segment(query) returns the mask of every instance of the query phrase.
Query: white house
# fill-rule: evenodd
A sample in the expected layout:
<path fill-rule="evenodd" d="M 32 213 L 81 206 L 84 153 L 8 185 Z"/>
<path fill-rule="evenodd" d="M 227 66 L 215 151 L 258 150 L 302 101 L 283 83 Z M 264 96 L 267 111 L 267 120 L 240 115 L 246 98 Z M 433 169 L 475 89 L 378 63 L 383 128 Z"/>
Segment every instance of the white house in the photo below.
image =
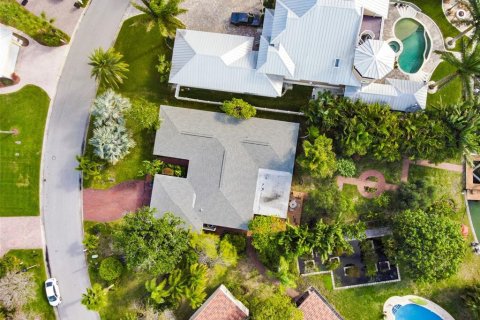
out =
<path fill-rule="evenodd" d="M 4 78 L 12 80 L 12 74 L 14 73 L 18 55 L 20 50 L 20 45 L 17 41 L 11 30 L 4 26 L 0 25 L 0 79 Z"/>
<path fill-rule="evenodd" d="M 172 64 L 169 82 L 177 86 L 182 86 L 271 97 L 279 97 L 290 84 L 301 84 L 316 87 L 332 87 L 343 90 L 346 96 L 353 98 L 362 98 L 368 91 L 370 101 L 385 102 L 396 101 L 391 107 L 396 110 L 406 111 L 412 108 L 424 108 L 426 99 L 416 97 L 426 92 L 426 83 L 406 80 L 400 85 L 391 83 L 397 79 L 386 78 L 394 68 L 395 52 L 382 38 L 383 24 L 388 15 L 389 7 L 389 0 L 277 0 L 275 9 L 265 11 L 263 28 L 258 50 L 253 49 L 254 38 L 234 35 L 212 33 L 189 30 L 178 30 L 173 51 Z M 405 93 L 399 86 L 408 88 Z"/>

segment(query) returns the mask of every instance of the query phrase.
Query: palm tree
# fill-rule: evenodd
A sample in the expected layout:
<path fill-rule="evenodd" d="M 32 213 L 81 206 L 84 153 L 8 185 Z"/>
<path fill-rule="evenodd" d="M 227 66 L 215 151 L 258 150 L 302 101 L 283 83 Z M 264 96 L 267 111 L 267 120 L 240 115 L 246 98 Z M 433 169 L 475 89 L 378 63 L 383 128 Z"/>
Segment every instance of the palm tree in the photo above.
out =
<path fill-rule="evenodd" d="M 91 77 L 93 77 L 99 82 L 100 86 L 107 87 L 113 87 L 118 88 L 127 77 L 125 73 L 129 71 L 129 65 L 122 61 L 123 55 L 115 51 L 114 48 L 110 48 L 106 51 L 101 48 L 96 48 L 89 58 L 90 60 L 89 65 L 92 66 Z"/>
<path fill-rule="evenodd" d="M 463 31 L 453 38 L 446 43 L 450 46 L 453 46 L 457 40 L 461 38 L 472 30 L 473 30 L 473 35 L 472 39 L 476 39 L 480 38 L 480 0 L 457 0 L 457 4 L 462 5 L 469 11 L 470 17 L 465 19 L 454 19 L 452 22 L 456 25 L 462 25 L 466 24 L 468 27 Z"/>
<path fill-rule="evenodd" d="M 93 310 L 97 311 L 106 305 L 106 295 L 108 291 L 111 287 L 104 289 L 100 284 L 96 283 L 91 288 L 87 288 L 87 292 L 82 295 L 81 303 L 86 306 L 87 310 Z"/>
<path fill-rule="evenodd" d="M 169 275 L 168 279 L 169 291 L 170 297 L 171 297 L 173 301 L 179 302 L 183 298 L 185 291 L 185 279 L 182 271 L 178 269 L 176 269 Z"/>
<path fill-rule="evenodd" d="M 456 56 L 454 53 L 446 51 L 436 51 L 436 53 L 440 54 L 443 61 L 455 68 L 456 71 L 444 77 L 438 81 L 430 85 L 430 89 L 443 87 L 445 85 L 458 77 L 462 83 L 464 97 L 468 99 L 472 97 L 472 77 L 480 74 L 480 46 L 478 46 L 472 41 L 467 42 L 463 39 L 460 53 L 460 57 Z"/>
<path fill-rule="evenodd" d="M 144 13 L 144 15 L 141 15 L 138 23 L 144 25 L 146 28 L 147 32 L 151 31 L 155 25 L 157 26 L 161 35 L 166 38 L 174 38 L 176 33 L 176 29 L 181 28 L 185 28 L 185 25 L 176 17 L 180 14 L 187 12 L 187 10 L 179 7 L 180 3 L 185 0 L 141 0 L 142 6 L 132 1 L 132 6 Z"/>
<path fill-rule="evenodd" d="M 476 284 L 476 285 L 469 287 L 465 288 L 464 294 L 461 295 L 462 299 L 476 319 L 480 319 L 480 284 Z"/>
<path fill-rule="evenodd" d="M 166 302 L 166 298 L 170 296 L 169 290 L 166 289 L 166 279 L 165 279 L 157 285 L 156 282 L 156 278 L 153 278 L 145 283 L 146 290 L 151 293 L 150 294 L 151 298 L 158 304 L 162 304 Z"/>

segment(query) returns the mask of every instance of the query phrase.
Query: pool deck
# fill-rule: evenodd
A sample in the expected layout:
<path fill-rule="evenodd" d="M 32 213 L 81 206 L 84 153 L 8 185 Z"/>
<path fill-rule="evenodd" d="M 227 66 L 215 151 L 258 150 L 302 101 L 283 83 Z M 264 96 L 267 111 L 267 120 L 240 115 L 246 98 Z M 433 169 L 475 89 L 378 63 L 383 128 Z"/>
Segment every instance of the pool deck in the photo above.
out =
<path fill-rule="evenodd" d="M 401 306 L 409 304 L 415 304 L 420 305 L 419 303 L 412 302 L 416 300 L 420 300 L 425 303 L 421 305 L 421 306 L 435 313 L 444 320 L 455 320 L 450 314 L 441 307 L 435 303 L 427 299 L 423 298 L 413 295 L 408 295 L 406 296 L 393 296 L 388 299 L 387 300 L 384 305 L 383 311 L 385 320 L 395 320 L 395 316 L 392 310 L 395 305 L 401 305 Z"/>
<path fill-rule="evenodd" d="M 395 23 L 402 18 L 411 18 L 416 20 L 423 24 L 427 31 L 431 40 L 431 52 L 429 58 L 424 63 L 421 69 L 416 74 L 407 74 L 395 68 L 386 78 L 406 79 L 414 81 L 423 81 L 428 82 L 435 69 L 441 61 L 440 56 L 433 51 L 437 50 L 444 51 L 446 50 L 442 33 L 439 28 L 430 17 L 416 10 L 415 8 L 407 6 L 401 8 L 397 7 L 392 3 L 390 7 L 388 19 L 384 20 L 383 37 L 385 41 L 396 37 L 394 31 Z"/>

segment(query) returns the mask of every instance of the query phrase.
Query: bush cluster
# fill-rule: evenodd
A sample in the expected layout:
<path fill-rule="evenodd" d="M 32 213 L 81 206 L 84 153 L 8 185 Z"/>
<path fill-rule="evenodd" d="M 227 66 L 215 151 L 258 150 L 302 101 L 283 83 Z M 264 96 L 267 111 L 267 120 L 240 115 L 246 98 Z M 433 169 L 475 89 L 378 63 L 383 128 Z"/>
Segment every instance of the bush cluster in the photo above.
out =
<path fill-rule="evenodd" d="M 112 281 L 118 278 L 121 274 L 123 270 L 123 266 L 121 262 L 116 258 L 112 256 L 104 259 L 101 261 L 99 270 L 99 274 L 102 279 L 106 281 Z"/>

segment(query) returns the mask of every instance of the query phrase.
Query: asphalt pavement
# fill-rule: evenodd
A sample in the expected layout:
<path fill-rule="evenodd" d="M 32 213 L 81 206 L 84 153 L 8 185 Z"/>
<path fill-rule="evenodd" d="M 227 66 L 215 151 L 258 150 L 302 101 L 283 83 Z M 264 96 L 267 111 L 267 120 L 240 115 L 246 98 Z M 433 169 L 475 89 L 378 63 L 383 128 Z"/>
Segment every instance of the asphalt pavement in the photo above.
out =
<path fill-rule="evenodd" d="M 122 17 L 128 6 L 130 0 L 92 0 L 76 32 L 59 81 L 48 122 L 43 155 L 42 188 L 42 212 L 50 274 L 58 280 L 63 302 L 57 309 L 61 320 L 71 319 L 86 320 L 99 318 L 98 314 L 87 310 L 81 303 L 81 296 L 90 285 L 82 243 L 82 207 L 79 172 L 75 170 L 76 164 L 75 156 L 81 153 L 89 115 L 89 109 L 96 92 L 96 85 L 94 80 L 90 78 L 90 68 L 88 64 L 88 57 L 95 48 L 102 47 L 106 49 L 112 45 L 121 24 Z"/>

